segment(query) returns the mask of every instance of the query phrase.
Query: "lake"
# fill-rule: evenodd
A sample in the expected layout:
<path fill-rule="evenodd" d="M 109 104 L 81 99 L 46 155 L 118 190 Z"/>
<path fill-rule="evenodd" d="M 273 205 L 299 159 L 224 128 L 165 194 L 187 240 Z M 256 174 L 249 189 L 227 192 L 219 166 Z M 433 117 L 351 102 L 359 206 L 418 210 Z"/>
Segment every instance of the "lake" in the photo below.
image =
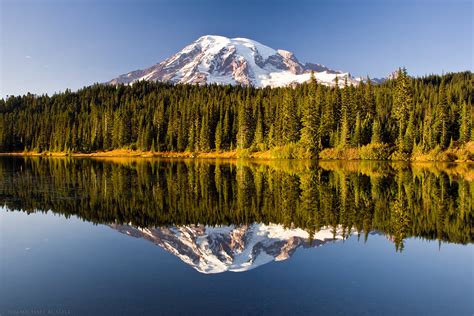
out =
<path fill-rule="evenodd" d="M 472 315 L 474 311 L 474 257 L 473 236 L 474 166 L 466 164 L 415 164 L 382 162 L 217 160 L 32 158 L 0 157 L 0 315 L 344 315 Z"/>

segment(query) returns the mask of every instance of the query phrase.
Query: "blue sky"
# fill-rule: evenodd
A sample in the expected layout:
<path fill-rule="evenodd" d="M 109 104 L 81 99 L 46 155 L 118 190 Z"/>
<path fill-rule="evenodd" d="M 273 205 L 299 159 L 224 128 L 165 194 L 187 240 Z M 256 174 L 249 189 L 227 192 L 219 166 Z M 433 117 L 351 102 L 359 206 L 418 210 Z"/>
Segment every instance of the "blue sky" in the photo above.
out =
<path fill-rule="evenodd" d="M 405 66 L 411 75 L 420 75 L 473 69 L 473 6 L 471 0 L 355 1 L 321 1 L 313 0 L 255 1 L 167 0 L 160 1 L 134 0 L 0 0 L 0 38 L 1 58 L 0 97 L 27 93 L 49 94 L 69 88 L 73 90 L 98 82 L 104 82 L 126 72 L 150 66 L 168 57 L 199 37 L 206 34 L 251 38 L 276 49 L 280 48 L 294 52 L 300 61 L 320 63 L 334 69 L 348 71 L 354 75 L 384 76 L 399 66 Z"/>

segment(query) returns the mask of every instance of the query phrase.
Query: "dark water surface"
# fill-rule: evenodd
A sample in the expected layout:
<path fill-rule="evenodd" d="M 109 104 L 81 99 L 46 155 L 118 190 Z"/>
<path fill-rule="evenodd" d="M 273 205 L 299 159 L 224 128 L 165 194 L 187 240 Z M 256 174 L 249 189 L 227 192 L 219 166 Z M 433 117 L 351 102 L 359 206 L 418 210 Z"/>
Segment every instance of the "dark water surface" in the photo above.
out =
<path fill-rule="evenodd" d="M 393 163 L 285 161 L 260 162 L 244 161 L 88 159 L 0 158 L 0 315 L 263 315 L 472 315 L 474 311 L 474 265 L 473 226 L 474 167 L 469 165 L 411 165 Z"/>

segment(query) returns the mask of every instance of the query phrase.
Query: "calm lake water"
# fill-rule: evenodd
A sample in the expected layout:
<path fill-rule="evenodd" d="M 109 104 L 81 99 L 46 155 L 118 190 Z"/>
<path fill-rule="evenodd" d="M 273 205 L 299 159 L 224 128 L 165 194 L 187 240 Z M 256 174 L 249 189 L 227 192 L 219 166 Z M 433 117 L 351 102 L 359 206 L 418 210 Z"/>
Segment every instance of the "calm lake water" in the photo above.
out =
<path fill-rule="evenodd" d="M 351 162 L 274 161 L 270 162 L 197 160 L 58 159 L 48 158 L 0 158 L 0 315 L 289 315 L 474 315 L 474 249 L 473 244 L 474 166 L 433 164 L 411 165 L 395 163 Z"/>

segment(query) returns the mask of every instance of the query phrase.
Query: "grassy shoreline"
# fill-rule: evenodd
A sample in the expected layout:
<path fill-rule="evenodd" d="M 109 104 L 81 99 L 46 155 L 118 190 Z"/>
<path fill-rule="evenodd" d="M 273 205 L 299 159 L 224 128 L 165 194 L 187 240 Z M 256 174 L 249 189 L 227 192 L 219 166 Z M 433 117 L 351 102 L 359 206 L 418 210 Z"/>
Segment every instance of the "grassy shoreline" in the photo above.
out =
<path fill-rule="evenodd" d="M 237 159 L 241 158 L 256 159 L 304 159 L 309 157 L 303 152 L 299 151 L 297 146 L 291 146 L 279 147 L 271 150 L 263 151 L 240 150 L 226 151 L 192 152 L 191 151 L 181 152 L 174 152 L 170 151 L 158 152 L 145 151 L 126 149 L 118 149 L 107 151 L 100 151 L 87 153 L 81 152 L 35 152 L 31 151 L 15 152 L 8 152 L 0 153 L 0 156 L 19 156 L 42 157 L 123 157 L 146 158 L 186 158 L 209 159 Z M 387 146 L 375 146 L 369 145 L 358 148 L 330 148 L 322 150 L 319 155 L 319 160 L 376 160 L 399 161 L 424 162 L 474 162 L 474 142 L 469 142 L 463 146 L 455 147 L 444 150 L 436 149 L 428 152 L 416 151 L 410 156 L 402 156 L 393 154 L 394 150 Z"/>

